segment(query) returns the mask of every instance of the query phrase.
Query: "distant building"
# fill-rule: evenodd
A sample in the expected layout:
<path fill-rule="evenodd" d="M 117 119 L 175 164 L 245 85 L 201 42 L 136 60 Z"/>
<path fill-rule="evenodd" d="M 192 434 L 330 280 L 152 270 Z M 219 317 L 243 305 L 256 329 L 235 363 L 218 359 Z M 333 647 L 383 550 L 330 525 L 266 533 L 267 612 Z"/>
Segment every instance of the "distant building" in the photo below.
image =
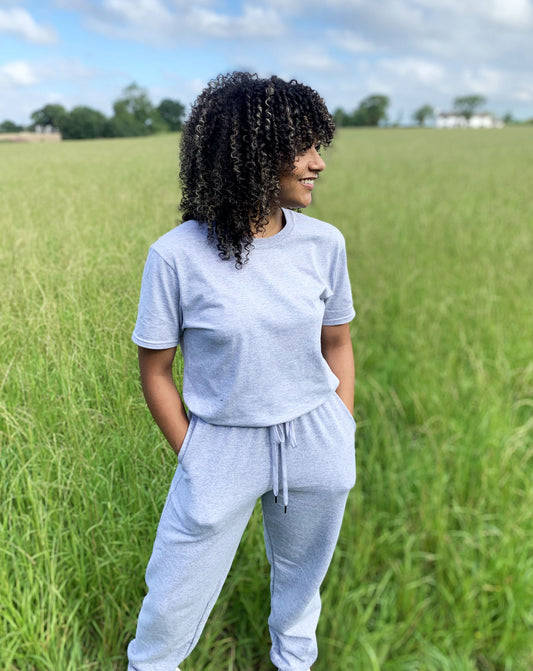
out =
<path fill-rule="evenodd" d="M 437 115 L 436 120 L 436 127 L 439 128 L 500 128 L 504 127 L 504 123 L 489 113 L 474 113 L 468 120 L 466 116 L 453 112 L 449 113 L 443 112 Z"/>
<path fill-rule="evenodd" d="M 54 142 L 61 141 L 62 138 L 60 132 L 49 131 L 40 133 L 27 131 L 22 131 L 15 133 L 0 133 L 0 142 L 29 142 L 33 143 L 40 142 Z"/>

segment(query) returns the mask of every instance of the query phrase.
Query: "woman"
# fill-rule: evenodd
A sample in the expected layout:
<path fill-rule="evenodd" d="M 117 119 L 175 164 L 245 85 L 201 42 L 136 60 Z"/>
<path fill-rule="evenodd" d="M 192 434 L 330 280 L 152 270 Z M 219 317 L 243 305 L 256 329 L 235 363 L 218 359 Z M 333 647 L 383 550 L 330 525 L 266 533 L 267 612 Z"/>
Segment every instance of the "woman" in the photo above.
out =
<path fill-rule="evenodd" d="M 128 647 L 129 671 L 173 671 L 195 646 L 224 581 L 256 500 L 261 496 L 266 550 L 271 566 L 271 660 L 280 671 L 307 671 L 318 656 L 315 633 L 320 610 L 319 588 L 333 555 L 349 490 L 355 482 L 353 399 L 354 369 L 349 322 L 354 316 L 343 237 L 336 228 L 288 209 L 309 206 L 316 181 L 325 166 L 318 149 L 331 143 L 335 127 L 324 103 L 315 91 L 297 82 L 237 73 L 217 78 L 200 94 L 183 129 L 180 151 L 183 223 L 159 239 L 150 249 L 143 276 L 139 312 L 132 340 L 138 345 L 142 387 L 150 412 L 180 460 L 161 517 L 145 579 L 149 588 L 139 616 L 136 637 Z M 184 358 L 183 393 L 187 414 L 172 376 L 172 363 L 179 343 Z"/>

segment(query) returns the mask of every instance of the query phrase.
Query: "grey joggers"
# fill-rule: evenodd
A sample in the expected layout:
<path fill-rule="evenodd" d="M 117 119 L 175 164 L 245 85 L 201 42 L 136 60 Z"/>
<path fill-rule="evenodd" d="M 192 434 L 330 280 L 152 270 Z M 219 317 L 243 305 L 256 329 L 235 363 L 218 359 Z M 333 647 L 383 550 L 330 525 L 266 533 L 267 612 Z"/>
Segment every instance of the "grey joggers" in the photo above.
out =
<path fill-rule="evenodd" d="M 148 590 L 138 620 L 136 637 L 128 647 L 129 671 L 174 671 L 194 648 L 225 580 L 243 532 L 257 500 L 261 497 L 266 551 L 271 567 L 271 611 L 268 622 L 272 639 L 271 660 L 280 671 L 307 671 L 318 655 L 315 633 L 321 607 L 319 589 L 328 568 L 337 541 L 347 496 L 355 481 L 354 420 L 338 395 L 333 393 L 325 403 L 309 413 L 283 424 L 264 428 L 232 427 L 210 425 L 193 415 L 164 508 L 146 575 Z"/>

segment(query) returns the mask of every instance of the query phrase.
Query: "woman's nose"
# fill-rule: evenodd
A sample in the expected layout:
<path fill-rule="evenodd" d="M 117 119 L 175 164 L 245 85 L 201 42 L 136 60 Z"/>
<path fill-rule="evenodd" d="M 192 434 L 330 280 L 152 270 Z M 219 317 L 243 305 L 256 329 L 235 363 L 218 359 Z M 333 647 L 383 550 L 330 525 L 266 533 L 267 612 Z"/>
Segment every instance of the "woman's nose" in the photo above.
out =
<path fill-rule="evenodd" d="M 310 150 L 311 154 L 310 154 L 308 166 L 310 170 L 318 172 L 322 171 L 325 167 L 325 163 L 323 159 L 316 148 L 312 147 Z"/>

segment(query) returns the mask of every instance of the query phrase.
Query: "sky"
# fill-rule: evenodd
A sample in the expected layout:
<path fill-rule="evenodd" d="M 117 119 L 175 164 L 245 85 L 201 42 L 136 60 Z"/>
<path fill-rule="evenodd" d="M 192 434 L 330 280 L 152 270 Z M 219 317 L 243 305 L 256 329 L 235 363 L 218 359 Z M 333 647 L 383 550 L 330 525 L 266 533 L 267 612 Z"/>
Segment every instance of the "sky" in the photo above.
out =
<path fill-rule="evenodd" d="M 0 0 L 0 122 L 7 119 L 26 126 L 32 112 L 49 103 L 59 103 L 68 110 L 83 104 L 112 116 L 112 104 L 132 82 L 145 89 L 154 105 L 167 97 L 189 105 L 210 79 L 221 73 L 240 70 L 297 79 L 319 90 L 331 111 L 339 107 L 351 112 L 368 94 L 384 94 L 390 98 L 389 122 L 411 124 L 413 111 L 427 103 L 439 111 L 451 111 L 455 97 L 476 93 L 486 98 L 485 110 L 500 116 L 510 112 L 516 119 L 533 118 L 533 0 L 90 0 Z"/>

